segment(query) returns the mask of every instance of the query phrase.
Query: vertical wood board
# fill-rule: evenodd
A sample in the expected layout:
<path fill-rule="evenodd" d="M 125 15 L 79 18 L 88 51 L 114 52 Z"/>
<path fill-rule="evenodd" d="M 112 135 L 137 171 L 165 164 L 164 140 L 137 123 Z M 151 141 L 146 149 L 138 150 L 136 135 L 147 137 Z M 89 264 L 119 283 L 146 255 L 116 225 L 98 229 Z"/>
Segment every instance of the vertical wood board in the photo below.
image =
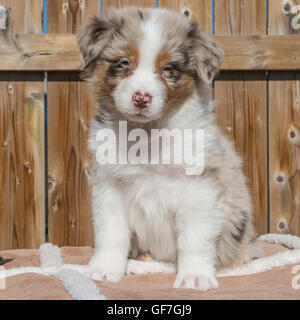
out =
<path fill-rule="evenodd" d="M 43 73 L 26 73 L 0 72 L 0 79 L 0 189 L 0 249 L 25 248 L 37 248 L 45 239 L 45 206 L 44 125 Z M 9 19 L 6 32 L 25 34 L 31 33 L 42 33 L 43 0 L 26 0 L 22 1 L 12 0 L 0 0 L 0 4 L 6 7 L 9 12 Z"/>
<path fill-rule="evenodd" d="M 212 0 L 201 0 L 203 1 L 195 0 L 178 0 L 174 1 L 164 0 L 159 0 L 159 7 L 172 9 L 177 11 L 182 14 L 183 14 L 193 21 L 198 22 L 202 30 L 208 34 L 211 34 L 212 24 Z"/>
<path fill-rule="evenodd" d="M 0 157 L 1 161 L 0 174 L 0 249 L 19 248 L 37 248 L 45 239 L 45 196 L 44 173 L 44 106 L 42 74 L 1 73 L 0 88 L 1 92 L 0 115 Z"/>
<path fill-rule="evenodd" d="M 94 106 L 90 101 L 86 83 L 80 81 L 78 73 L 49 73 L 47 90 L 48 98 L 48 173 L 49 233 L 49 241 L 60 246 L 67 245 L 93 245 L 93 231 L 91 215 L 91 203 L 88 176 L 90 160 L 90 155 L 87 148 L 88 128 L 89 122 L 93 114 Z M 48 6 L 47 33 L 75 33 L 78 27 L 84 23 L 88 22 L 91 17 L 100 14 L 100 0 L 81 1 L 69 0 L 52 0 L 47 2 Z"/>
<path fill-rule="evenodd" d="M 270 209 L 270 231 L 276 233 L 288 233 L 300 235 L 300 128 L 300 76 L 299 72 L 270 72 L 269 77 L 269 159 Z M 299 34 L 299 30 L 297 31 L 292 28 L 289 19 L 282 11 L 282 2 L 277 0 L 271 0 L 269 3 L 269 34 L 274 35 Z M 300 1 L 297 0 L 292 3 L 299 5 Z M 295 35 L 295 41 L 298 41 L 298 36 Z"/>
<path fill-rule="evenodd" d="M 250 190 L 253 202 L 253 209 L 254 225 L 257 233 L 260 234 L 266 233 L 268 229 L 267 184 L 267 95 L 266 78 L 265 73 L 240 73 L 226 72 L 215 83 L 215 96 L 217 104 L 216 111 L 216 116 L 217 122 L 224 133 L 234 140 L 237 151 L 241 154 L 244 160 L 244 170 L 249 182 Z M 257 0 L 215 0 L 215 35 L 245 35 L 266 34 L 266 5 L 265 1 Z"/>

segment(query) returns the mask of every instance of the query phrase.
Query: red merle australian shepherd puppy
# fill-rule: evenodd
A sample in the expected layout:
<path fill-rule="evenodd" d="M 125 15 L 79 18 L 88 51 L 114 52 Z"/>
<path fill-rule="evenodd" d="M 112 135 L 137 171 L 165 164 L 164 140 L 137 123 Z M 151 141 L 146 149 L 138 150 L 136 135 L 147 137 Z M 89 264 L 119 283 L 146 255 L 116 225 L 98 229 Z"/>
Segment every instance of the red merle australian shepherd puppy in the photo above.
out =
<path fill-rule="evenodd" d="M 89 145 L 94 157 L 92 191 L 92 201 L 95 235 L 95 250 L 89 266 L 93 269 L 93 278 L 98 280 L 119 281 L 125 274 L 129 257 L 135 259 L 142 253 L 148 253 L 154 260 L 175 263 L 177 272 L 174 288 L 191 288 L 203 291 L 218 287 L 215 269 L 246 263 L 259 255 L 251 220 L 251 202 L 240 159 L 235 152 L 232 145 L 215 124 L 213 105 L 208 88 L 219 68 L 223 53 L 213 40 L 202 32 L 196 23 L 191 22 L 184 16 L 170 10 L 128 7 L 121 9 L 113 9 L 100 18 L 95 18 L 79 30 L 79 47 L 83 60 L 82 69 L 84 78 L 88 81 L 97 106 L 97 114 L 92 123 Z M 129 151 L 134 139 L 130 139 L 130 132 L 142 132 L 148 146 L 142 145 L 136 154 L 149 151 L 152 137 L 152 130 L 162 130 L 163 135 L 173 130 L 200 129 L 204 131 L 204 167 L 200 174 L 194 175 L 187 174 L 185 163 L 153 163 L 144 161 L 132 163 L 122 161 L 102 164 L 97 161 L 97 151 L 101 144 L 96 134 L 103 129 L 115 134 L 117 144 L 122 142 L 120 122 L 129 136 L 125 150 Z M 160 145 L 159 150 L 164 158 L 166 152 Z M 121 152 L 117 145 L 116 155 Z"/>

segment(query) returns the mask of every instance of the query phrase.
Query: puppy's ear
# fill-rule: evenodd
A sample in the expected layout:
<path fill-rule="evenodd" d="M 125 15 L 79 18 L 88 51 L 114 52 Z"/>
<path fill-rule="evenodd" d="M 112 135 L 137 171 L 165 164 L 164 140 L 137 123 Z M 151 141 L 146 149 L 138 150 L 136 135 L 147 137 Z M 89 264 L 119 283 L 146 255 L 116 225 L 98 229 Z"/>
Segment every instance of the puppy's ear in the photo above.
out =
<path fill-rule="evenodd" d="M 200 29 L 196 22 L 192 22 L 187 36 L 191 44 L 192 56 L 192 69 L 196 71 L 197 76 L 202 79 L 205 83 L 210 84 L 218 73 L 224 54 L 223 50 L 214 42 L 212 38 L 204 34 Z"/>
<path fill-rule="evenodd" d="M 84 73 L 87 76 L 91 75 L 95 65 L 96 59 L 100 57 L 102 51 L 106 46 L 108 44 L 114 29 L 114 25 L 112 21 L 105 17 L 94 17 L 91 22 L 79 28 L 77 36 L 78 40 L 78 47 L 81 54 L 82 60 L 82 64 L 81 69 Z"/>

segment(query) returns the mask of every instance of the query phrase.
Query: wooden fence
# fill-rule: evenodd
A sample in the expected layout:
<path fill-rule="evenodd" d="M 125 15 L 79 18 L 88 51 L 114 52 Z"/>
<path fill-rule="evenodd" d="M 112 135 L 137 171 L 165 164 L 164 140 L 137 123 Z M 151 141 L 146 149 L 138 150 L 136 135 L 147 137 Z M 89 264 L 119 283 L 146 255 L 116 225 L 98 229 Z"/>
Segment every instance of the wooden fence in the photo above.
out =
<path fill-rule="evenodd" d="M 165 7 L 188 12 L 192 20 L 198 21 L 206 32 L 213 35 L 226 52 L 221 74 L 214 83 L 214 95 L 217 102 L 217 122 L 226 134 L 234 140 L 238 151 L 245 157 L 245 172 L 249 179 L 254 205 L 254 221 L 258 235 L 268 232 L 300 234 L 300 41 L 299 32 L 291 27 L 291 20 L 282 12 L 282 0 L 130 0 L 124 1 L 88 0 L 0 0 L 0 4 L 9 9 L 9 16 L 6 29 L 1 30 L 0 43 L 0 249 L 38 247 L 45 239 L 59 245 L 94 245 L 88 182 L 90 157 L 86 148 L 89 120 L 93 113 L 93 105 L 89 99 L 85 83 L 79 80 L 77 69 L 79 65 L 75 34 L 78 26 L 88 21 L 90 17 L 105 12 L 110 7 L 133 5 L 152 7 Z M 294 4 L 300 4 L 300 0 L 294 0 Z"/>

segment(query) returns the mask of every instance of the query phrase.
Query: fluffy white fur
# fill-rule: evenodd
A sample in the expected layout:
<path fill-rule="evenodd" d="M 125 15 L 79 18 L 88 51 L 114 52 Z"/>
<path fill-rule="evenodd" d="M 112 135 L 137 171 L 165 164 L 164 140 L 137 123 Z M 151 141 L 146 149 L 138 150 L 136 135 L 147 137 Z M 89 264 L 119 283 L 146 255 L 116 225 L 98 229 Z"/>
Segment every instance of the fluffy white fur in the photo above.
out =
<path fill-rule="evenodd" d="M 202 290 L 217 288 L 216 268 L 244 264 L 259 255 L 251 223 L 251 202 L 240 159 L 235 153 L 232 145 L 221 133 L 215 123 L 212 111 L 213 103 L 206 91 L 205 84 L 211 81 L 218 70 L 222 55 L 222 51 L 189 20 L 170 10 L 156 10 L 128 8 L 120 10 L 115 10 L 83 27 L 79 33 L 79 47 L 83 57 L 83 69 L 89 81 L 100 110 L 92 125 L 89 145 L 94 157 L 100 144 L 95 138 L 100 129 L 112 129 L 118 137 L 119 120 L 128 120 L 128 130 L 143 128 L 151 138 L 151 129 L 205 129 L 205 170 L 201 176 L 186 176 L 185 165 L 99 165 L 95 160 L 92 187 L 92 203 L 95 233 L 95 251 L 89 266 L 95 270 L 92 278 L 99 280 L 120 281 L 126 272 L 128 256 L 136 258 L 139 252 L 148 252 L 157 260 L 169 263 L 176 263 L 177 277 L 173 287 L 191 288 Z M 156 60 L 163 49 L 178 66 L 178 70 L 157 69 Z M 140 110 L 133 105 L 132 96 L 136 91 L 151 94 L 152 104 Z M 126 56 L 126 47 L 136 48 L 139 63 L 130 67 L 130 55 Z M 181 86 L 193 92 L 181 101 L 180 95 L 174 101 L 170 98 Z M 121 66 L 120 59 L 128 58 L 128 66 Z"/>
<path fill-rule="evenodd" d="M 157 260 L 175 262 L 178 256 L 178 275 L 174 286 L 179 288 L 184 280 L 186 287 L 204 290 L 218 287 L 215 277 L 215 271 L 216 253 L 215 240 L 221 231 L 224 221 L 222 210 L 224 208 L 223 199 L 219 197 L 219 191 L 209 177 L 203 178 L 186 176 L 182 168 L 155 166 L 135 166 L 123 165 L 122 167 L 108 166 L 101 166 L 94 180 L 98 182 L 93 188 L 93 206 L 96 241 L 95 246 L 96 250 L 90 264 L 98 270 L 92 277 L 97 280 L 119 281 L 125 273 L 130 244 L 131 233 L 136 232 L 139 250 L 152 253 Z M 194 98 L 182 108 L 181 112 L 186 114 L 183 118 L 177 114 L 181 121 L 176 121 L 175 117 L 170 119 L 170 123 L 175 122 L 177 127 L 189 126 L 193 123 L 199 108 L 198 104 L 202 102 Z M 208 144 L 214 138 L 216 127 L 211 130 L 207 129 L 205 137 Z M 110 177 L 119 178 L 120 184 L 116 186 Z M 97 124 L 94 124 L 93 133 L 102 127 Z M 91 139 L 91 148 L 97 147 L 95 140 Z M 126 182 L 122 181 L 125 176 Z"/>

